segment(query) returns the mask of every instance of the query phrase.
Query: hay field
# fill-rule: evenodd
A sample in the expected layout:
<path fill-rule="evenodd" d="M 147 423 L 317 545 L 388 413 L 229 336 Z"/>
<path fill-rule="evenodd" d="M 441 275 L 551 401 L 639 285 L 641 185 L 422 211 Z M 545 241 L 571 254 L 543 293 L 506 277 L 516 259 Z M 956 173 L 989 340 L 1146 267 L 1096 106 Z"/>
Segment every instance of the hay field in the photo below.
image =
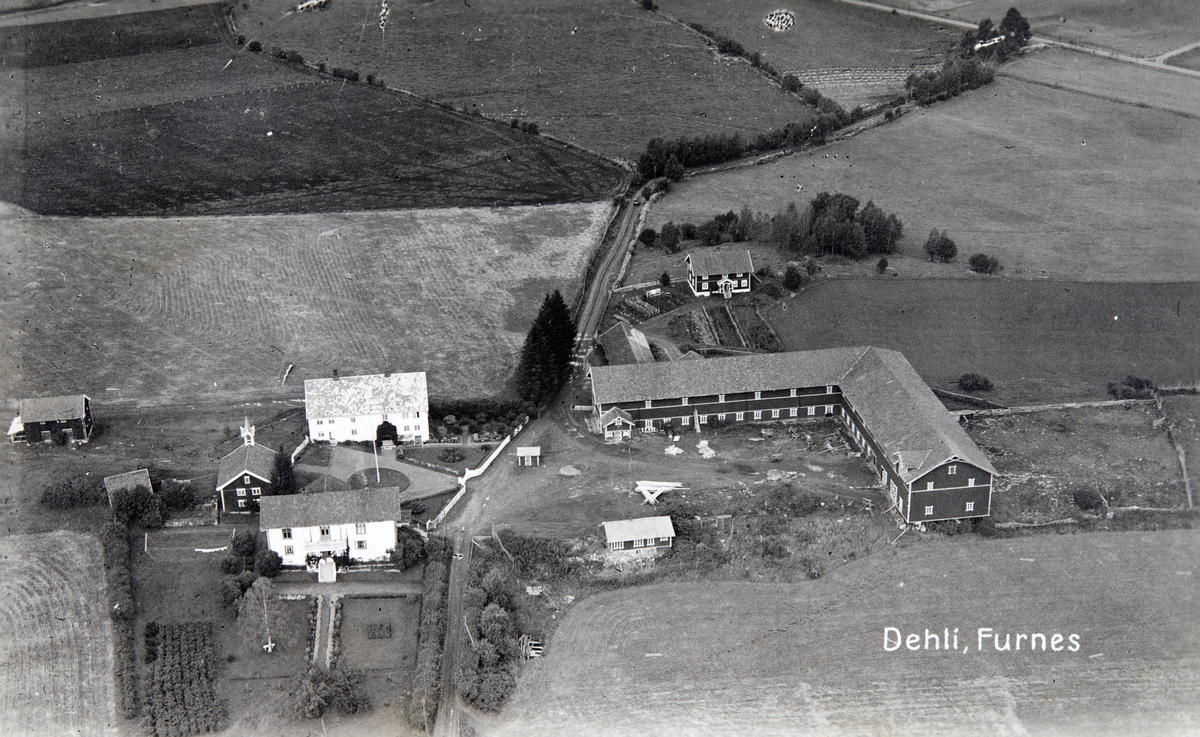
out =
<path fill-rule="evenodd" d="M 943 734 L 1180 735 L 1192 733 L 1200 711 L 1200 653 L 1195 616 L 1200 538 L 1195 531 L 1031 537 L 1007 540 L 927 537 L 851 563 L 816 581 L 794 584 L 712 583 L 659 584 L 594 595 L 574 606 L 549 642 L 544 659 L 527 667 L 504 714 L 477 725 L 483 735 L 671 734 L 676 735 L 914 735 Z M 1079 652 L 1028 651 L 997 652 L 988 640 L 979 651 L 976 630 L 983 626 L 1004 633 L 1080 634 Z M 891 625 L 906 634 L 957 628 L 969 652 L 883 650 L 883 630 Z"/>
<path fill-rule="evenodd" d="M 1001 77 L 988 87 L 932 107 L 913 110 L 898 121 L 812 153 L 784 158 L 763 166 L 728 171 L 681 182 L 654 207 L 646 226 L 657 228 L 667 221 L 700 223 L 716 214 L 746 206 L 773 214 L 794 200 L 802 206 L 819 191 L 841 191 L 896 213 L 905 224 L 901 251 L 920 258 L 925 235 L 934 227 L 950 231 L 963 257 L 982 251 L 1000 258 L 1006 278 L 1056 278 L 1089 281 L 1135 281 L 1168 282 L 1200 279 L 1193 233 L 1200 229 L 1200 210 L 1195 205 L 1200 172 L 1195 143 L 1200 137 L 1200 121 L 1160 111 L 1115 104 L 1091 97 Z"/>
<path fill-rule="evenodd" d="M 650 138 L 737 132 L 745 137 L 809 117 L 812 109 L 781 90 L 744 62 L 718 58 L 698 34 L 626 0 L 580 3 L 569 0 L 474 0 L 468 3 L 393 3 L 385 34 L 378 26 L 379 0 L 338 0 L 320 13 L 290 14 L 292 0 L 265 0 L 234 11 L 239 33 L 262 40 L 263 45 L 297 49 L 308 60 L 381 76 L 386 84 L 503 120 L 516 117 L 537 122 L 542 131 L 602 153 L 635 161 Z"/>
<path fill-rule="evenodd" d="M 962 35 L 956 30 L 905 16 L 891 15 L 864 8 L 819 0 L 804 0 L 782 5 L 774 0 L 746 0 L 732 4 L 723 0 L 663 0 L 659 4 L 663 11 L 685 22 L 695 22 L 737 41 L 752 52 L 756 51 L 781 72 L 795 72 L 805 84 L 811 85 L 849 109 L 885 96 L 904 92 L 904 80 L 911 72 L 940 64 L 943 52 Z M 762 22 L 769 13 L 784 8 L 792 13 L 795 22 L 788 30 L 776 31 Z"/>
<path fill-rule="evenodd" d="M 1010 406 L 1107 399 L 1106 385 L 1130 374 L 1148 377 L 1165 387 L 1200 380 L 1200 284 L 1084 283 L 981 279 L 942 279 L 830 280 L 764 312 L 787 350 L 804 350 L 850 345 L 874 345 L 901 351 L 929 384 L 953 391 L 960 374 L 973 371 L 989 377 L 996 386 L 987 398 Z"/>
<path fill-rule="evenodd" d="M 0 730 L 6 735 L 72 734 L 88 737 L 117 735 L 111 648 L 111 627 L 106 604 L 100 546 L 91 536 L 59 532 L 44 534 L 0 537 L 0 712 L 5 720 Z"/>
<path fill-rule="evenodd" d="M 606 227 L 610 204 L 590 204 L 519 208 L 425 210 L 301 216 L 63 219 L 14 214 L 0 219 L 0 237 L 6 261 L 0 312 L 9 328 L 3 352 L 14 364 L 0 383 L 6 397 L 87 391 L 95 400 L 172 403 L 297 396 L 306 377 L 390 371 L 427 370 L 431 395 L 462 397 L 492 395 L 501 390 L 544 293 L 558 287 L 570 301 L 577 291 L 586 263 Z M 288 364 L 295 364 L 285 388 L 279 385 Z"/>

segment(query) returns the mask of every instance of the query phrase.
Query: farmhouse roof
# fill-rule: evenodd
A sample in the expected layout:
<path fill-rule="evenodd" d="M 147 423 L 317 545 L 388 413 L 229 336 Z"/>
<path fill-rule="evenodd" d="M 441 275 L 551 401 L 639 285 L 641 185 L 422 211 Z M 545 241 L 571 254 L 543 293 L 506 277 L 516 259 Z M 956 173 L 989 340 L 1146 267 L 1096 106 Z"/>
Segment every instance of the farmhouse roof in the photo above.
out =
<path fill-rule="evenodd" d="M 754 268 L 749 250 L 732 251 L 715 249 L 717 250 L 702 250 L 689 253 L 684 259 L 690 262 L 694 274 L 703 276 L 753 272 Z"/>
<path fill-rule="evenodd" d="M 516 455 L 519 457 L 536 457 L 541 455 L 541 450 L 540 446 L 519 446 L 516 450 Z"/>
<path fill-rule="evenodd" d="M 653 363 L 655 360 L 645 334 L 624 322 L 619 321 L 614 326 L 600 335 L 598 341 L 604 349 L 605 357 L 609 365 L 613 365 L 637 363 Z"/>
<path fill-rule="evenodd" d="M 632 415 L 618 408 L 614 407 L 605 411 L 600 418 L 600 424 L 603 429 L 619 421 L 629 425 L 633 425 Z"/>
<path fill-rule="evenodd" d="M 147 468 L 132 471 L 103 478 L 104 485 L 109 496 L 116 492 L 128 490 L 141 486 L 152 491 L 153 489 Z"/>
<path fill-rule="evenodd" d="M 394 521 L 402 520 L 400 490 L 396 486 L 370 489 L 261 497 L 260 502 L 260 529 L 274 529 Z"/>
<path fill-rule="evenodd" d="M 305 381 L 306 416 L 310 417 L 339 417 L 427 411 L 428 402 L 425 372 L 410 372 L 342 377 L 338 379 L 310 379 Z"/>
<path fill-rule="evenodd" d="M 23 423 L 29 423 L 84 418 L 86 414 L 86 406 L 89 399 L 86 395 L 79 395 L 61 396 L 21 399 L 20 404 L 19 414 Z"/>
<path fill-rule="evenodd" d="M 634 519 L 602 522 L 601 526 L 604 530 L 607 544 L 642 539 L 661 538 L 665 537 L 672 538 L 676 535 L 669 515 Z"/>
<path fill-rule="evenodd" d="M 242 475 L 249 474 L 269 483 L 274 470 L 275 452 L 265 446 L 254 444 L 245 444 L 224 457 L 219 462 L 217 489 L 221 490 Z"/>
<path fill-rule="evenodd" d="M 591 374 L 594 400 L 598 404 L 785 389 L 825 385 L 839 386 L 847 400 L 906 481 L 913 481 L 946 461 L 958 459 L 996 475 L 992 465 L 900 352 L 871 347 L 848 347 L 822 350 L 768 354 L 643 365 L 592 367 Z"/>

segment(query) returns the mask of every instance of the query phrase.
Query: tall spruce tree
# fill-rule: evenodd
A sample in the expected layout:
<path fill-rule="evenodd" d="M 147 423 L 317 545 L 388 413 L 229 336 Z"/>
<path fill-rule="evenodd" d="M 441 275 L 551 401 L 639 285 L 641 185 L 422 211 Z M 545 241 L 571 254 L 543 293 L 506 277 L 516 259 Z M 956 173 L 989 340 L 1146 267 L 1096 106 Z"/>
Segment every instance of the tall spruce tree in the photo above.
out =
<path fill-rule="evenodd" d="M 576 328 L 574 320 L 560 292 L 556 290 L 546 296 L 525 340 L 520 363 L 517 370 L 518 387 L 522 398 L 540 405 L 552 400 L 569 378 Z"/>
<path fill-rule="evenodd" d="M 283 446 L 279 446 L 276 456 L 272 476 L 272 495 L 291 495 L 298 493 L 298 485 L 295 477 L 290 455 L 284 452 Z"/>

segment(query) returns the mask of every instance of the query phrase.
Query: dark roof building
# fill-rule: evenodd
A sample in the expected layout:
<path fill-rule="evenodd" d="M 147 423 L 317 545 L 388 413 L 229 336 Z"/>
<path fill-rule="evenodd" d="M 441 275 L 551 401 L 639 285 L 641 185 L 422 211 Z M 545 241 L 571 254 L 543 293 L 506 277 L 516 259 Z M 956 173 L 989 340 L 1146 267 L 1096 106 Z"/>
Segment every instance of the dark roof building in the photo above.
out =
<path fill-rule="evenodd" d="M 613 327 L 598 336 L 597 341 L 603 348 L 605 359 L 609 365 L 640 363 L 653 363 L 655 359 L 645 334 L 624 322 L 618 321 Z"/>
<path fill-rule="evenodd" d="M 75 395 L 20 399 L 18 416 L 12 421 L 8 434 L 13 442 L 51 441 L 56 436 L 74 443 L 87 443 L 94 426 L 90 405 L 90 398 L 83 394 Z"/>
<path fill-rule="evenodd" d="M 736 293 L 750 292 L 754 268 L 749 250 L 698 249 L 688 254 L 684 259 L 688 274 L 689 287 L 696 296 L 708 296 L 714 293 L 720 293 L 727 299 Z"/>

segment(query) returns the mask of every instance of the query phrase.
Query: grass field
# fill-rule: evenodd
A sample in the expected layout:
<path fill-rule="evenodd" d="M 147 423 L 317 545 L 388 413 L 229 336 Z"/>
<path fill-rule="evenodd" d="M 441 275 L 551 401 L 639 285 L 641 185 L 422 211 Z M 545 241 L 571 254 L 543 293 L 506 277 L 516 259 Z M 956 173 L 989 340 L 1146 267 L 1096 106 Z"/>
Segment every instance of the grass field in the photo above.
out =
<path fill-rule="evenodd" d="M 731 3 L 720 0 L 664 0 L 659 4 L 663 11 L 685 22 L 696 22 L 759 53 L 780 72 L 795 72 L 805 84 L 814 86 L 849 109 L 870 102 L 882 95 L 902 93 L 906 77 L 915 69 L 941 64 L 943 51 L 961 36 L 958 31 L 909 17 L 896 16 L 826 0 L 802 0 L 785 6 L 794 16 L 794 25 L 786 31 L 774 31 L 763 23 L 764 17 L 782 6 L 773 0 L 753 0 Z"/>
<path fill-rule="evenodd" d="M 1193 284 L 1116 284 L 1037 281 L 918 279 L 866 280 L 829 280 L 765 312 L 787 350 L 805 350 L 850 345 L 874 345 L 901 351 L 926 381 L 935 387 L 953 390 L 958 377 L 965 372 L 982 373 L 996 384 L 988 397 L 1003 404 L 1016 405 L 1107 399 L 1106 385 L 1130 374 L 1147 377 L 1162 385 L 1195 382 L 1200 358 L 1200 286 Z"/>
<path fill-rule="evenodd" d="M 717 58 L 698 34 L 625 0 L 578 3 L 567 0 L 480 0 L 467 3 L 409 3 L 393 7 L 385 34 L 378 28 L 379 3 L 365 0 L 339 0 L 320 13 L 290 14 L 291 0 L 265 0 L 235 12 L 239 32 L 262 40 L 263 45 L 297 49 L 306 59 L 374 74 L 392 86 L 504 120 L 516 117 L 537 122 L 542 131 L 602 153 L 635 161 L 650 138 L 737 132 L 747 136 L 809 117 L 812 109 L 785 93 L 744 62 Z"/>
<path fill-rule="evenodd" d="M 402 596 L 395 597 L 349 598 L 343 600 L 341 632 L 341 652 L 339 663 L 344 667 L 355 671 L 372 670 L 398 671 L 416 668 L 417 630 L 420 616 L 421 600 L 419 596 Z M 391 638 L 368 639 L 367 627 L 377 624 L 391 625 Z"/>
<path fill-rule="evenodd" d="M 1200 655 L 1196 635 L 1196 562 L 1200 539 L 1195 531 L 1034 537 L 1009 540 L 922 538 L 904 548 L 855 562 L 817 581 L 791 585 L 739 583 L 661 584 L 595 595 L 575 605 L 548 645 L 545 659 L 526 668 L 505 714 L 476 724 L 482 735 L 669 734 L 678 735 L 920 735 L 931 734 L 1180 735 L 1194 732 L 1200 688 Z M 984 626 L 1005 633 L 1079 634 L 1079 652 L 1028 651 L 997 652 L 987 639 L 979 651 L 976 630 Z M 890 625 L 906 634 L 957 628 L 968 653 L 883 651 L 883 630 Z"/>
<path fill-rule="evenodd" d="M 57 533 L 0 537 L 0 711 L 4 714 L 3 734 L 12 735 L 74 734 L 87 737 L 116 735 L 116 719 L 111 648 L 111 626 L 107 610 L 100 547 L 92 537 L 70 533 Z"/>
<path fill-rule="evenodd" d="M 15 216 L 0 219 L 4 256 L 13 263 L 0 279 L 4 286 L 0 310 L 7 325 L 2 393 L 9 397 L 84 391 L 96 399 L 98 417 L 104 399 L 162 403 L 297 396 L 306 377 L 407 370 L 427 370 L 431 395 L 463 397 L 490 395 L 500 391 L 545 292 L 558 288 L 571 300 L 585 266 L 607 223 L 608 203 L 527 208 L 426 210 L 335 215 L 165 219 L 68 219 Z M 47 306 L 34 324 L 22 317 L 34 301 Z M 279 384 L 289 364 L 295 364 L 284 388 Z"/>
<path fill-rule="evenodd" d="M 656 205 L 646 224 L 656 229 L 667 221 L 700 223 L 718 213 L 746 206 L 773 214 L 795 200 L 801 207 L 820 191 L 841 191 L 895 213 L 905 223 L 901 251 L 918 257 L 930 228 L 947 229 L 959 246 L 959 269 L 966 272 L 965 257 L 981 251 L 999 257 L 1007 277 L 1162 282 L 1200 279 L 1200 266 L 1190 234 L 1200 227 L 1200 210 L 1194 206 L 1200 174 L 1193 144 L 1200 138 L 1200 121 L 1159 111 L 1114 104 L 1092 97 L 1003 78 L 985 88 L 936 106 L 914 110 L 897 122 L 815 152 L 681 182 Z"/>

